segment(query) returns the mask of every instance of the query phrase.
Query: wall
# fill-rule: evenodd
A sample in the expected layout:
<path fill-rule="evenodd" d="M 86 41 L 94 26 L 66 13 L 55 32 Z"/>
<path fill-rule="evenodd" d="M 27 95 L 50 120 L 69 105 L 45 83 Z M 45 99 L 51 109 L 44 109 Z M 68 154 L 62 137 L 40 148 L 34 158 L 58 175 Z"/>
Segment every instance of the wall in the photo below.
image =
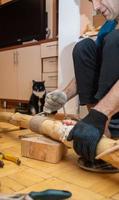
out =
<path fill-rule="evenodd" d="M 58 82 L 59 88 L 64 88 L 74 76 L 73 65 L 72 54 L 72 50 L 79 37 L 80 33 L 80 0 L 60 0 L 59 3 L 59 73 L 58 77 L 59 83 Z M 78 100 L 74 98 L 74 99 L 67 103 L 66 108 L 66 112 L 71 113 L 76 113 L 78 109 L 77 104 L 78 104 Z"/>
<path fill-rule="evenodd" d="M 93 20 L 92 19 L 92 12 L 93 14 L 92 4 L 87 0 L 60 0 L 59 3 L 59 73 L 58 78 L 59 82 L 58 84 L 61 89 L 65 87 L 74 76 L 73 64 L 72 55 L 72 51 L 75 44 L 79 39 L 79 37 L 83 30 L 86 28 L 87 24 L 91 24 Z M 66 104 L 66 112 L 69 113 L 75 113 L 79 112 L 80 109 L 83 114 L 84 109 L 81 108 L 81 106 L 79 110 L 79 101 L 78 97 L 77 97 L 72 100 Z M 86 109 L 83 115 L 85 114 L 87 110 Z"/>
<path fill-rule="evenodd" d="M 89 0 L 80 0 L 80 8 L 81 22 L 80 20 L 81 24 L 81 31 L 80 29 L 81 34 L 84 32 L 88 24 L 92 24 L 93 22 L 93 13 L 92 4 L 93 3 L 89 2 Z"/>

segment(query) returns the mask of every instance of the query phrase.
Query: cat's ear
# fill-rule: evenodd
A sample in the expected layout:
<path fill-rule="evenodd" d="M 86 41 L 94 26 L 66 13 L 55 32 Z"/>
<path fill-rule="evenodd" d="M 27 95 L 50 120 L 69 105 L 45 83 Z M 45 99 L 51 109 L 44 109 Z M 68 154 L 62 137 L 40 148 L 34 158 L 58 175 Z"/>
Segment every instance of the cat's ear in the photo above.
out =
<path fill-rule="evenodd" d="M 33 85 L 35 82 L 35 80 L 32 80 Z"/>

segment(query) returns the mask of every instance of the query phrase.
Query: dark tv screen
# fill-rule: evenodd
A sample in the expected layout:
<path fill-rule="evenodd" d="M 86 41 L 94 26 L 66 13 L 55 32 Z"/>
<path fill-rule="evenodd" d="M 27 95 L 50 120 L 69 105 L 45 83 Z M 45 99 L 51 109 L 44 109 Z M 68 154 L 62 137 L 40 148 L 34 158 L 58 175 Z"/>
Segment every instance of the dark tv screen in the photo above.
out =
<path fill-rule="evenodd" d="M 45 39 L 46 35 L 46 10 L 45 12 L 46 5 L 45 0 L 14 0 L 0 6 L 0 17 L 1 21 L 0 26 L 0 47 L 4 47 L 13 45 L 17 44 L 21 44 L 21 43 L 26 41 L 30 41 L 34 39 L 36 40 L 40 40 Z"/>

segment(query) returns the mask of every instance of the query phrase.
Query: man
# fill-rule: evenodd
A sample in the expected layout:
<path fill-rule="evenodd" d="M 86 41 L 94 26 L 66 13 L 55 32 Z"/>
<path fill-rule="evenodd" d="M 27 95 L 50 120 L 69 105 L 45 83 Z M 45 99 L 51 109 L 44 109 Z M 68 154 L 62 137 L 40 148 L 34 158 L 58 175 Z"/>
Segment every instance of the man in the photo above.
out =
<path fill-rule="evenodd" d="M 96 152 L 96 147 L 110 121 L 110 120 L 118 118 L 119 106 L 119 32 L 118 28 L 119 14 L 119 0 L 92 0 L 93 7 L 97 12 L 101 12 L 106 19 L 107 20 L 101 29 L 97 37 L 96 42 L 89 38 L 83 40 L 76 44 L 73 51 L 73 59 L 74 63 L 75 79 L 71 81 L 67 87 L 62 91 L 55 91 L 47 95 L 45 103 L 44 111 L 51 112 L 57 110 L 63 106 L 67 101 L 77 94 L 79 95 L 80 105 L 87 105 L 89 110 L 89 114 L 84 118 L 77 123 L 72 130 L 67 138 L 69 141 L 73 140 L 74 151 L 75 150 L 77 154 L 83 157 L 85 161 L 90 162 L 94 164 Z M 111 122 L 110 125 L 111 128 Z"/>

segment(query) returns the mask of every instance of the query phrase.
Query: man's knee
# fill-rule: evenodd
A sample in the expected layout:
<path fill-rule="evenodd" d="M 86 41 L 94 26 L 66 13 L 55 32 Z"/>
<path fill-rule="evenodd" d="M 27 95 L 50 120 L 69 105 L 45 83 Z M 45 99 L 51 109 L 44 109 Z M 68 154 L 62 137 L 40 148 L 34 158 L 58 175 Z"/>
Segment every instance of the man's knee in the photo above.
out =
<path fill-rule="evenodd" d="M 119 30 L 114 30 L 106 36 L 104 40 L 104 43 L 106 46 L 107 47 L 110 49 L 110 47 L 119 46 Z"/>
<path fill-rule="evenodd" d="M 93 48 L 91 49 L 95 48 L 96 44 L 95 46 L 95 42 L 91 39 L 89 38 L 85 38 L 87 39 L 84 39 L 78 42 L 75 46 L 73 50 L 73 57 L 80 55 L 80 53 L 85 52 L 86 50 L 86 53 L 88 49 Z"/>

